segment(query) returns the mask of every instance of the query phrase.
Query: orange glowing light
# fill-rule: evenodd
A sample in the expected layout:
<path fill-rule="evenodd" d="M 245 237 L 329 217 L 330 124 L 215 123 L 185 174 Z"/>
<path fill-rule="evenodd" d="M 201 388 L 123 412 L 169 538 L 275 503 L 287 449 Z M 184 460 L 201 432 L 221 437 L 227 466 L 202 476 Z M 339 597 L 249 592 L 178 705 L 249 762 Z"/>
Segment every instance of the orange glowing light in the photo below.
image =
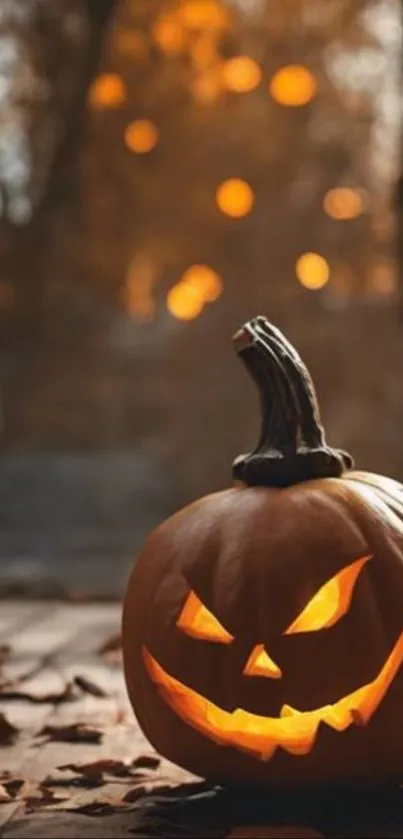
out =
<path fill-rule="evenodd" d="M 220 296 L 223 289 L 222 281 L 218 274 L 209 266 L 200 264 L 196 264 L 188 268 L 183 274 L 181 282 L 197 290 L 205 302 L 215 302 Z"/>
<path fill-rule="evenodd" d="M 215 31 L 220 31 L 227 26 L 229 18 L 227 11 L 215 0 L 187 0 L 179 9 L 178 14 L 183 23 L 188 29 L 193 30 L 209 29 Z"/>
<path fill-rule="evenodd" d="M 243 671 L 244 675 L 265 677 L 278 679 L 282 677 L 282 673 L 281 670 L 271 657 L 267 653 L 263 644 L 256 645 L 251 654 Z"/>
<path fill-rule="evenodd" d="M 396 271 L 392 262 L 390 261 L 384 261 L 375 265 L 370 276 L 370 284 L 371 290 L 380 295 L 386 297 L 392 294 L 396 288 Z"/>
<path fill-rule="evenodd" d="M 359 216 L 363 211 L 364 207 L 364 203 L 362 195 L 358 190 L 346 187 L 339 187 L 328 190 L 324 198 L 323 205 L 327 214 L 336 220 L 350 220 Z"/>
<path fill-rule="evenodd" d="M 221 81 L 219 75 L 213 70 L 208 70 L 198 75 L 193 84 L 192 87 L 193 96 L 200 104 L 207 105 L 211 104 L 217 100 L 221 91 Z"/>
<path fill-rule="evenodd" d="M 155 23 L 152 29 L 152 36 L 155 42 L 162 51 L 169 55 L 179 55 L 185 46 L 185 33 L 176 15 L 172 13 L 160 17 Z"/>
<path fill-rule="evenodd" d="M 330 268 L 325 258 L 319 254 L 314 252 L 308 252 L 301 255 L 296 262 L 296 274 L 299 281 L 304 287 L 310 290 L 318 290 L 326 285 L 330 278 Z"/>
<path fill-rule="evenodd" d="M 370 560 L 372 556 L 365 556 L 346 567 L 320 588 L 284 634 L 291 634 L 315 631 L 331 627 L 348 611 L 356 581 L 365 564 Z"/>
<path fill-rule="evenodd" d="M 282 105 L 290 107 L 297 107 L 305 105 L 313 99 L 317 91 L 317 84 L 314 76 L 308 68 L 302 65 L 286 65 L 279 69 L 272 78 L 269 85 L 269 91 L 274 100 Z"/>
<path fill-rule="evenodd" d="M 190 636 L 200 640 L 207 640 L 218 643 L 229 644 L 235 639 L 222 625 L 213 614 L 199 599 L 195 592 L 191 591 L 188 596 L 183 607 L 176 624 L 178 628 Z"/>
<path fill-rule="evenodd" d="M 235 178 L 224 181 L 218 188 L 216 194 L 216 201 L 219 208 L 223 213 L 233 218 L 240 218 L 248 214 L 252 209 L 254 202 L 254 197 L 253 190 L 247 182 L 241 179 Z"/>
<path fill-rule="evenodd" d="M 128 55 L 140 61 L 144 60 L 148 57 L 149 49 L 149 45 L 146 36 L 141 32 L 122 28 L 115 33 L 114 39 L 114 43 L 120 53 Z"/>
<path fill-rule="evenodd" d="M 96 78 L 91 85 L 89 92 L 89 103 L 93 108 L 100 109 L 116 108 L 122 105 L 126 100 L 126 88 L 122 78 L 118 74 L 112 73 L 104 73 Z"/>
<path fill-rule="evenodd" d="M 156 304 L 153 295 L 153 287 L 157 278 L 157 265 L 145 254 L 138 254 L 132 261 L 128 270 L 123 291 L 123 301 L 128 312 L 137 320 L 144 322 L 150 322 L 153 318 L 155 314 Z"/>
<path fill-rule="evenodd" d="M 224 63 L 223 70 L 224 83 L 227 89 L 233 92 L 242 93 L 250 92 L 258 86 L 262 78 L 262 71 L 259 65 L 251 58 L 247 56 L 238 56 L 228 60 Z"/>
<path fill-rule="evenodd" d="M 180 320 L 189 321 L 195 319 L 202 311 L 204 307 L 204 299 L 199 290 L 195 289 L 187 283 L 179 282 L 169 290 L 167 297 L 167 308 L 171 315 Z"/>
<path fill-rule="evenodd" d="M 130 151 L 141 154 L 149 153 L 157 144 L 159 140 L 159 133 L 158 129 L 154 123 L 147 119 L 140 119 L 134 121 L 127 126 L 125 133 L 125 142 Z"/>

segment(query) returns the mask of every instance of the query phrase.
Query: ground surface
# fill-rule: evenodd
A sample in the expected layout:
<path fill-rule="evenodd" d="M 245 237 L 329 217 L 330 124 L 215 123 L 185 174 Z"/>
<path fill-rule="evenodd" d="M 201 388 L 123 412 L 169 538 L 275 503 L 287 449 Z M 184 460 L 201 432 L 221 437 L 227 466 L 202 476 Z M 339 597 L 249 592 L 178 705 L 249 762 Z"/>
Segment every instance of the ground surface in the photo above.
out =
<path fill-rule="evenodd" d="M 327 837 L 403 839 L 403 792 L 399 789 L 379 793 L 321 794 L 302 800 L 267 795 L 259 797 L 216 789 L 159 759 L 142 736 L 134 720 L 125 695 L 117 639 L 120 617 L 119 605 L 1 601 L 0 606 L 0 836 L 9 839 L 38 839 L 42 837 L 108 838 L 129 837 L 200 837 L 243 839 L 303 839 Z"/>

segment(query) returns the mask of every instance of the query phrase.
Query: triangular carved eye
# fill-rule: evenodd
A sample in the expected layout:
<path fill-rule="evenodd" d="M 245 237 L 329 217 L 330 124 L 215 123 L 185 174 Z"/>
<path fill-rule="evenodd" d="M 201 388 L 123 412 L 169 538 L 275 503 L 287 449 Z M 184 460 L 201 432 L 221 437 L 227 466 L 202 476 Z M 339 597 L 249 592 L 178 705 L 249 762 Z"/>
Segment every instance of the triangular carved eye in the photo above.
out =
<path fill-rule="evenodd" d="M 281 678 L 282 674 L 281 670 L 271 657 L 267 653 L 263 644 L 259 644 L 254 647 L 245 667 L 243 673 L 249 676 L 260 676 L 277 679 Z"/>
<path fill-rule="evenodd" d="M 191 637 L 202 640 L 207 640 L 218 643 L 229 644 L 235 639 L 222 625 L 214 615 L 204 605 L 192 590 L 187 598 L 176 623 L 177 627 Z"/>
<path fill-rule="evenodd" d="M 349 610 L 355 584 L 361 571 L 371 556 L 366 556 L 357 560 L 342 570 L 319 589 L 296 619 L 286 631 L 286 635 L 290 634 L 315 631 L 331 627 Z"/>

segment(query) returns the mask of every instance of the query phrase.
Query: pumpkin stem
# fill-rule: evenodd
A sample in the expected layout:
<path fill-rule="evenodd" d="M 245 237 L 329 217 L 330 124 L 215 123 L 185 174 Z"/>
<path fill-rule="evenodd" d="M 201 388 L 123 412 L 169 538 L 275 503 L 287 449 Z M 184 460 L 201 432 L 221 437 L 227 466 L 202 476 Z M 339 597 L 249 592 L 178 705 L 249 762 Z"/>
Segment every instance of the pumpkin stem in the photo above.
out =
<path fill-rule="evenodd" d="M 248 322 L 235 335 L 233 339 L 236 351 L 256 383 L 260 393 L 262 417 L 261 432 L 258 445 L 253 453 L 239 456 L 233 463 L 233 478 L 248 485 L 282 487 L 317 478 L 340 477 L 342 473 L 354 465 L 350 455 L 340 450 L 330 448 L 326 442 L 324 429 L 321 423 L 318 404 L 314 386 L 308 370 L 297 352 L 280 331 L 264 317 L 259 316 Z"/>

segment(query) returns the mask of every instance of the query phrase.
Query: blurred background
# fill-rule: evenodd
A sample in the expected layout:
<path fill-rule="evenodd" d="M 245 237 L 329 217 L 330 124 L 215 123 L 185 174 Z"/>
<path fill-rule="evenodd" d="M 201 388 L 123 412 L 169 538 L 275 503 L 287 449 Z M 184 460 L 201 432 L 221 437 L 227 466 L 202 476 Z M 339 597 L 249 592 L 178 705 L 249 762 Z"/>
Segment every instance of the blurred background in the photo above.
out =
<path fill-rule="evenodd" d="M 330 442 L 351 451 L 359 467 L 403 478 L 403 183 L 401 179 L 402 25 L 401 0 L 54 0 L 0 0 L 0 593 L 101 597 L 120 595 L 132 560 L 149 529 L 181 505 L 230 483 L 232 459 L 255 444 L 259 426 L 257 396 L 231 346 L 231 335 L 245 320 L 258 313 L 268 315 L 297 346 L 313 373 Z"/>

